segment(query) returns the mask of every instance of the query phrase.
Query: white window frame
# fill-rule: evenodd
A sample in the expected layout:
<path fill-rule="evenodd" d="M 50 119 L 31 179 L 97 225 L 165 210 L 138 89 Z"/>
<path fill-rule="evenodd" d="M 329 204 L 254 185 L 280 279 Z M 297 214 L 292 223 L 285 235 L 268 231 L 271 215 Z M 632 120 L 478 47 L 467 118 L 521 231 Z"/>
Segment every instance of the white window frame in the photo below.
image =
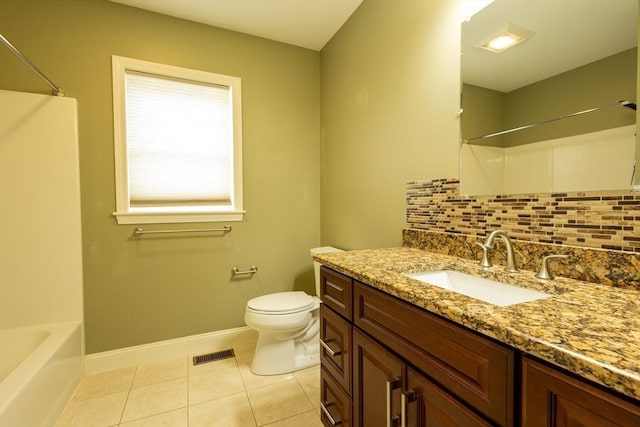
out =
<path fill-rule="evenodd" d="M 112 61 L 115 165 L 116 210 L 113 214 L 119 224 L 156 223 L 202 222 L 239 221 L 243 219 L 242 150 L 241 78 L 189 69 L 118 56 L 113 55 Z M 159 207 L 141 212 L 131 209 L 128 180 L 126 113 L 126 71 L 131 71 L 205 84 L 211 84 L 229 87 L 231 91 L 232 101 L 233 129 L 233 189 L 230 206 L 212 206 L 205 209 L 176 208 L 166 209 Z"/>

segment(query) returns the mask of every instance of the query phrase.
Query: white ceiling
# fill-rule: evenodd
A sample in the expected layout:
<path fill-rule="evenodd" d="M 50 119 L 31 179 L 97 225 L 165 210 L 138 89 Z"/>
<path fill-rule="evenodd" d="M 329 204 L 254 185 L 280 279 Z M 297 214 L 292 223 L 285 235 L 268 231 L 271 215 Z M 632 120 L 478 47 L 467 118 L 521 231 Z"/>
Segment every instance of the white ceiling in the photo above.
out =
<path fill-rule="evenodd" d="M 462 46 L 463 60 L 463 82 L 506 92 L 637 46 L 637 34 L 638 0 L 497 0 L 463 24 Z M 315 50 L 321 50 L 358 7 L 363 0 L 109 0 L 122 4 Z M 510 22 L 536 32 L 532 38 L 501 54 L 494 54 L 475 46 L 503 28 Z M 487 0 L 454 0 L 464 7 L 482 6 Z M 528 60 L 532 57 L 538 58 L 533 64 Z"/>
<path fill-rule="evenodd" d="M 463 24 L 462 39 L 462 77 L 464 82 L 478 86 L 506 92 L 578 67 L 637 46 L 638 0 L 496 0 Z M 477 46 L 506 27 L 510 22 L 536 33 L 533 37 L 499 54 L 487 51 Z"/>
<path fill-rule="evenodd" d="M 363 0 L 110 0 L 115 2 L 163 14 L 269 39 L 319 51 L 333 36 L 360 4 Z"/>

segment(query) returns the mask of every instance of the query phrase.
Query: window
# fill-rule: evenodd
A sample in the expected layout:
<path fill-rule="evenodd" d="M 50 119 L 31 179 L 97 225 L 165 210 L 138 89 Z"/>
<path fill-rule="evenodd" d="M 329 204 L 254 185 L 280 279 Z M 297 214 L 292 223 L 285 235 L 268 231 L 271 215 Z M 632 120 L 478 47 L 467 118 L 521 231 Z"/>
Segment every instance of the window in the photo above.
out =
<path fill-rule="evenodd" d="M 114 56 L 112 60 L 114 107 L 114 135 L 116 182 L 116 216 L 118 224 L 221 221 L 242 221 L 242 148 L 241 115 L 241 84 L 239 78 Z"/>

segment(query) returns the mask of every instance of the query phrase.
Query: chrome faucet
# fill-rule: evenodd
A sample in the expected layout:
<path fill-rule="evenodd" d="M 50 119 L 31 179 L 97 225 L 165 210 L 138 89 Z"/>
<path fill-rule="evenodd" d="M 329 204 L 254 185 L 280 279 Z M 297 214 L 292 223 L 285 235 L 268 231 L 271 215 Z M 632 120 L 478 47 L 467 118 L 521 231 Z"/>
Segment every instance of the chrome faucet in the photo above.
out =
<path fill-rule="evenodd" d="M 491 267 L 487 254 L 488 249 L 493 249 L 493 242 L 495 238 L 500 237 L 504 241 L 506 249 L 506 271 L 511 272 L 516 272 L 518 271 L 515 265 L 515 261 L 513 248 L 511 240 L 505 231 L 501 230 L 495 230 L 489 234 L 483 243 L 476 242 L 483 250 L 483 257 L 480 265 L 485 268 Z"/>

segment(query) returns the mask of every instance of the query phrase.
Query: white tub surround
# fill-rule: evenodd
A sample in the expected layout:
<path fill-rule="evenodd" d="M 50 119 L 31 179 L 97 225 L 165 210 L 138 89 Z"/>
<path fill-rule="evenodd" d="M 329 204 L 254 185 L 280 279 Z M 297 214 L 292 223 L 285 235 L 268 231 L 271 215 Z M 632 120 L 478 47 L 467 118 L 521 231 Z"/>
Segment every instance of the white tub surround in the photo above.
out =
<path fill-rule="evenodd" d="M 53 425 L 84 374 L 83 342 L 81 324 L 76 322 L 0 330 L 0 346 L 3 350 L 0 360 L 0 425 L 4 427 L 43 427 Z"/>
<path fill-rule="evenodd" d="M 83 313 L 82 252 L 77 119 L 77 104 L 76 99 L 0 90 L 0 191 L 3 207 L 0 211 L 0 222 L 3 226 L 0 262 L 0 426 L 5 427 L 48 427 L 52 425 L 79 382 L 83 368 L 84 343 L 82 327 Z"/>

